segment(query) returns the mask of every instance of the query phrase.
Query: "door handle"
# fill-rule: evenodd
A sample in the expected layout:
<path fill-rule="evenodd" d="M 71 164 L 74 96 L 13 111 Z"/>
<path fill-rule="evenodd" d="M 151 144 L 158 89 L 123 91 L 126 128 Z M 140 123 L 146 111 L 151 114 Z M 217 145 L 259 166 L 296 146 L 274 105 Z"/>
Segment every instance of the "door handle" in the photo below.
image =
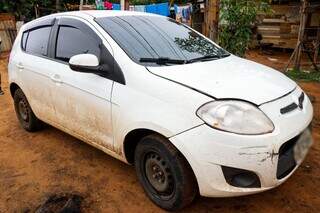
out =
<path fill-rule="evenodd" d="M 60 75 L 56 74 L 55 73 L 52 77 L 51 75 L 51 80 L 56 83 L 62 83 L 62 81 Z"/>
<path fill-rule="evenodd" d="M 20 62 L 16 65 L 18 69 L 24 69 L 24 67 L 22 63 Z"/>

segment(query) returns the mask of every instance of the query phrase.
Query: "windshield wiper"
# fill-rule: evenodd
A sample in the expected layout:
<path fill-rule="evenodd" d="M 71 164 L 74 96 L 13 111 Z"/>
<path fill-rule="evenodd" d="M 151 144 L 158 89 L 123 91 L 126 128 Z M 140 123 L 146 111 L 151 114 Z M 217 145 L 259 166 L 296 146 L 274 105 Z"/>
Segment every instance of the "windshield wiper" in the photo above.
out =
<path fill-rule="evenodd" d="M 230 53 L 225 52 L 220 54 L 219 53 L 220 58 L 222 58 L 227 57 L 231 55 Z"/>
<path fill-rule="evenodd" d="M 150 63 L 155 63 L 160 65 L 171 64 L 184 64 L 188 61 L 184 60 L 176 59 L 172 59 L 164 57 L 160 57 L 158 58 L 140 58 L 139 62 Z"/>
<path fill-rule="evenodd" d="M 212 59 L 217 59 L 221 58 L 220 55 L 205 55 L 205 56 L 194 58 L 187 61 L 186 63 L 191 63 L 199 61 L 204 61 Z"/>

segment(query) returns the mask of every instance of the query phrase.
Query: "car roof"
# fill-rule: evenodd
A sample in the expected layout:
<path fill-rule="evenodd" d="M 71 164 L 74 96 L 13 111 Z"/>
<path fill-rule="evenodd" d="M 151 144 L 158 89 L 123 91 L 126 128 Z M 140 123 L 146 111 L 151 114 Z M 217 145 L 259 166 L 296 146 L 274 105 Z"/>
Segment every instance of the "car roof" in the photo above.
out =
<path fill-rule="evenodd" d="M 150 16 L 165 17 L 155 14 L 142 12 L 130 11 L 109 10 L 81 10 L 83 11 L 78 11 L 62 12 L 49 15 L 38 18 L 27 23 L 23 25 L 23 28 L 28 28 L 29 25 L 35 25 L 40 22 L 44 20 L 55 18 L 61 16 L 70 16 L 83 18 L 89 20 L 89 19 L 98 18 L 109 17 L 130 16 Z"/>
<path fill-rule="evenodd" d="M 98 18 L 107 17 L 126 16 L 155 16 L 164 17 L 156 14 L 155 14 L 143 12 L 130 11 L 110 10 L 83 10 L 81 11 L 77 11 L 65 12 L 57 13 L 42 17 L 43 18 L 50 18 L 54 17 L 67 15 L 72 16 L 79 16 L 84 18 L 90 16 L 88 17 Z"/>
<path fill-rule="evenodd" d="M 160 16 L 155 14 L 143 12 L 129 11 L 111 10 L 87 10 L 85 11 L 78 11 L 76 12 L 84 13 L 88 14 L 96 18 L 104 17 L 117 16 L 128 16 L 128 15 L 132 16 L 136 15 L 141 16 Z"/>

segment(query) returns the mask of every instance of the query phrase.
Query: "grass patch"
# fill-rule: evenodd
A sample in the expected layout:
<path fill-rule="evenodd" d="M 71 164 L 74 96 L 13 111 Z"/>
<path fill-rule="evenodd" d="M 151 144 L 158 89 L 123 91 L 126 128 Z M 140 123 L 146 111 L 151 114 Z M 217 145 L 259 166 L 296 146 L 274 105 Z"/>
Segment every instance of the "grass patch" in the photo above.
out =
<path fill-rule="evenodd" d="M 286 75 L 294 80 L 299 81 L 305 81 L 310 82 L 314 81 L 316 82 L 320 82 L 320 72 L 314 71 L 309 71 L 311 72 L 300 70 L 292 69 L 285 72 Z"/>

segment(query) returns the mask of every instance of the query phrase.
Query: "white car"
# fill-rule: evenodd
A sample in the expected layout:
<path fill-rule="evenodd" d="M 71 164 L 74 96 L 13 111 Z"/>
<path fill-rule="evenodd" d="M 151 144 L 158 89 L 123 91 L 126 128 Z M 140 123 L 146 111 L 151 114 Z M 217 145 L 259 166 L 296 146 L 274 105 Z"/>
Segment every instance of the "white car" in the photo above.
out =
<path fill-rule="evenodd" d="M 313 109 L 308 97 L 296 83 L 277 71 L 254 62 L 237 57 L 229 53 L 199 33 L 169 18 L 151 14 L 123 11 L 79 11 L 51 15 L 29 22 L 22 27 L 15 41 L 8 64 L 10 88 L 18 118 L 23 128 L 32 132 L 40 129 L 43 121 L 84 141 L 124 162 L 135 165 L 138 178 L 146 193 L 155 204 L 167 210 L 178 210 L 192 202 L 197 194 L 209 197 L 224 197 L 245 195 L 264 191 L 280 185 L 294 172 L 304 158 L 312 142 L 310 131 L 310 125 L 313 115 Z"/>

